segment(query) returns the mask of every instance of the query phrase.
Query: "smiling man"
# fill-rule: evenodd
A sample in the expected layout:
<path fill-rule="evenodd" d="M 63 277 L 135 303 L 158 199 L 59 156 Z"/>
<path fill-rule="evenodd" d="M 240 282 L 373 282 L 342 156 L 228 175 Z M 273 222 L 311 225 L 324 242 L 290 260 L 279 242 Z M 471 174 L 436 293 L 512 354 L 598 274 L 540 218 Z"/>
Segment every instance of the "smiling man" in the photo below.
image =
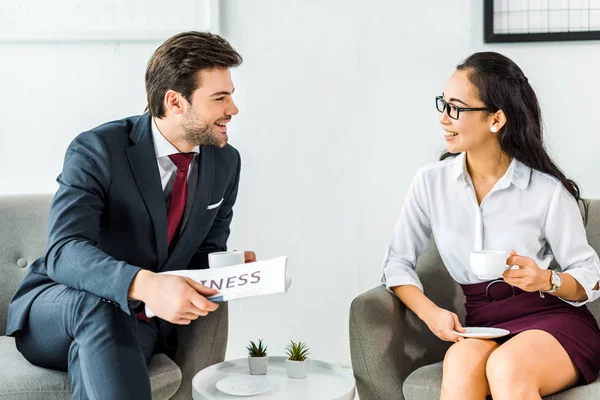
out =
<path fill-rule="evenodd" d="M 50 209 L 47 253 L 33 264 L 9 305 L 7 334 L 14 336 L 19 350 L 31 363 L 43 367 L 69 371 L 73 399 L 152 399 L 147 364 L 154 353 L 160 351 L 172 352 L 175 348 L 173 324 L 186 324 L 215 310 L 218 305 L 205 298 L 217 292 L 187 278 L 157 273 L 173 270 L 207 268 L 208 253 L 225 250 L 239 184 L 240 155 L 228 142 L 227 123 L 239 112 L 232 98 L 234 88 L 229 69 L 241 64 L 242 58 L 223 38 L 208 33 L 186 32 L 170 38 L 157 49 L 148 64 L 146 75 L 148 113 L 101 125 L 77 136 L 67 149 L 57 191 Z M 158 317 L 150 319 L 143 312 L 145 302 Z M 254 253 L 246 252 L 246 262 L 255 261 Z"/>

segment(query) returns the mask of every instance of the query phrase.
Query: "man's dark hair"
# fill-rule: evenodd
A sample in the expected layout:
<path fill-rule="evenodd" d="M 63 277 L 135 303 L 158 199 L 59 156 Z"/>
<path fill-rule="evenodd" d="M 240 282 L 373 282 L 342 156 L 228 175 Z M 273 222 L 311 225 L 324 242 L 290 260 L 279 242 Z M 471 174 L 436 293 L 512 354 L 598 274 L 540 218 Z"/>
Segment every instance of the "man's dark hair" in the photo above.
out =
<path fill-rule="evenodd" d="M 152 116 L 160 118 L 166 115 L 163 106 L 164 95 L 169 89 L 181 93 L 190 103 L 192 94 L 200 85 L 198 71 L 219 68 L 232 68 L 240 65 L 243 59 L 227 41 L 220 36 L 206 32 L 189 31 L 178 34 L 170 38 L 159 47 L 148 62 L 145 80 L 148 104 L 147 108 Z"/>

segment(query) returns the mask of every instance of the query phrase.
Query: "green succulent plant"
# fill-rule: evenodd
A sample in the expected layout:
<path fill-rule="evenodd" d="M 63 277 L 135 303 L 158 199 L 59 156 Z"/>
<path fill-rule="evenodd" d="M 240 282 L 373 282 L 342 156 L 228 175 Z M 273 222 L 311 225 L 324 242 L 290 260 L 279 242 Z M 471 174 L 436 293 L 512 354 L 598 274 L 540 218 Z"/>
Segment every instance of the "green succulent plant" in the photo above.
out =
<path fill-rule="evenodd" d="M 310 353 L 308 348 L 305 342 L 298 342 L 290 341 L 290 343 L 285 349 L 289 360 L 294 361 L 304 361 Z"/>
<path fill-rule="evenodd" d="M 254 341 L 250 341 L 250 344 L 246 347 L 250 356 L 253 357 L 265 357 L 267 354 L 267 346 L 263 344 L 263 339 L 259 339 L 258 342 L 258 346 Z"/>

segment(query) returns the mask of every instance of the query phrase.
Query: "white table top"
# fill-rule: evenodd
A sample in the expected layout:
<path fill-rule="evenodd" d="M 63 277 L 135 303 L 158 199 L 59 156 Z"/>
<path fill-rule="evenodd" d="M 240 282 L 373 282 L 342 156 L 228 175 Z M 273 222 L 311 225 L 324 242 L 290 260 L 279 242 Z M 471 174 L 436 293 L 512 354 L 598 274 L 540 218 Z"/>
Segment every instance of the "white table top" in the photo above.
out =
<path fill-rule="evenodd" d="M 237 375 L 250 376 L 247 358 L 223 362 L 206 368 L 197 373 L 192 380 L 193 400 L 222 400 L 226 399 L 271 400 L 320 400 L 353 400 L 355 396 L 355 381 L 353 375 L 348 371 L 340 367 L 321 361 L 308 359 L 308 372 L 305 379 L 296 379 L 288 378 L 285 365 L 286 357 L 270 357 L 266 377 L 273 387 L 265 393 L 246 397 L 229 395 L 221 392 L 216 388 L 216 383 L 222 379 Z"/>

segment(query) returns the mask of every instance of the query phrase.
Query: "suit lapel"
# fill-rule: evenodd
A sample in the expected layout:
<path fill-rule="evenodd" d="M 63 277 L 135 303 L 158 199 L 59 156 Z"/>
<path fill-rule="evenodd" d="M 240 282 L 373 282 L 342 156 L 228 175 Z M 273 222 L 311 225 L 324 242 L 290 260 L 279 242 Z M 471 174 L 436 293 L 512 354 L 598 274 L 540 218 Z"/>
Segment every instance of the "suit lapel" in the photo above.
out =
<path fill-rule="evenodd" d="M 151 119 L 148 114 L 144 114 L 137 122 L 134 126 L 130 135 L 135 144 L 127 149 L 126 152 L 128 159 L 134 178 L 145 203 L 153 223 L 156 241 L 158 266 L 162 265 L 167 257 L 168 250 L 167 246 L 168 234 L 167 215 L 162 188 L 151 131 Z"/>
<path fill-rule="evenodd" d="M 178 256 L 180 252 L 187 248 L 193 241 L 198 239 L 195 229 L 199 220 L 203 217 L 206 210 L 210 202 L 213 187 L 215 167 L 214 164 L 214 148 L 211 146 L 200 146 L 198 180 L 192 207 L 187 221 L 181 233 L 179 238 L 167 260 L 159 269 L 164 270 L 168 268 L 169 260 L 174 259 Z"/>

